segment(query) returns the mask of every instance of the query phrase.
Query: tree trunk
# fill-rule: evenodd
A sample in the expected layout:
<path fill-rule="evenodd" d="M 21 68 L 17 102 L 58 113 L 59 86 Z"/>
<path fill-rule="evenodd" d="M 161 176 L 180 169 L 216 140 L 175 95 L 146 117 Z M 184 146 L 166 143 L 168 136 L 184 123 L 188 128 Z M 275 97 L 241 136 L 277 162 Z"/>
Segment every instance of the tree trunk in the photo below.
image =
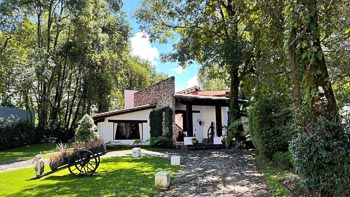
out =
<path fill-rule="evenodd" d="M 309 21 L 303 24 L 302 41 L 308 43 L 307 48 L 303 48 L 303 52 L 308 54 L 301 61 L 304 69 L 305 77 L 306 95 L 308 107 L 309 107 L 314 118 L 318 118 L 321 116 L 332 122 L 334 121 L 338 122 L 338 109 L 328 73 L 323 51 L 321 47 L 319 28 L 318 19 L 318 14 L 317 1 L 305 1 L 304 4 L 306 10 L 309 10 Z"/>
<path fill-rule="evenodd" d="M 297 59 L 296 46 L 297 41 L 296 32 L 296 28 L 294 27 L 293 26 L 290 32 L 288 40 L 289 48 L 290 67 L 291 71 L 291 75 L 292 87 L 291 89 L 292 93 L 292 97 L 296 108 L 300 109 L 302 104 L 301 94 L 300 89 L 301 91 L 300 82 L 300 67 L 299 63 Z"/>

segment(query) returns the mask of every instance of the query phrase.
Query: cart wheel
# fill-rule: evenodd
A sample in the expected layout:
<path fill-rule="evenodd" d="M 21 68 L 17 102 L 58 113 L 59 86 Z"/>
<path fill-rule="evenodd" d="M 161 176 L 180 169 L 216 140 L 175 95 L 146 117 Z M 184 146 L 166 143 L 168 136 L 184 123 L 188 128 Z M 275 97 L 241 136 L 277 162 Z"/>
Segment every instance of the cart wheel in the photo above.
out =
<path fill-rule="evenodd" d="M 77 176 L 86 175 L 87 175 L 91 176 L 96 170 L 99 165 L 100 159 L 94 156 L 94 155 L 91 151 L 87 150 L 82 150 L 75 152 L 71 157 L 68 163 L 70 173 Z"/>

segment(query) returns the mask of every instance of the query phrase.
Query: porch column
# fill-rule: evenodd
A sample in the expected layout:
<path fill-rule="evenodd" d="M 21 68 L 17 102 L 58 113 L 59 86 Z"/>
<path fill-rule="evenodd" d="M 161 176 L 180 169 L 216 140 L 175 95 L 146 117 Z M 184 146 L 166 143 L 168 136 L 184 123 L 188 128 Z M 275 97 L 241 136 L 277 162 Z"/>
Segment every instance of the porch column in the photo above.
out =
<path fill-rule="evenodd" d="M 187 104 L 186 107 L 186 125 L 187 137 L 189 137 L 193 136 L 193 121 L 192 106 L 191 104 Z"/>
<path fill-rule="evenodd" d="M 218 137 L 221 137 L 222 135 L 222 123 L 221 110 L 221 106 L 216 105 L 215 107 L 216 121 L 216 133 Z"/>

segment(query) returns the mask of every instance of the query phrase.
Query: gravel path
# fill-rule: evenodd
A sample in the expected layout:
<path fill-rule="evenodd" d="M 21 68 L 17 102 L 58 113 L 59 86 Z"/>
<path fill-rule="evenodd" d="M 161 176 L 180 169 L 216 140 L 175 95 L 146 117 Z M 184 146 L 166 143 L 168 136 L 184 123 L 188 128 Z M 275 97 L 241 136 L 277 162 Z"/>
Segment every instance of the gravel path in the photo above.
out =
<path fill-rule="evenodd" d="M 219 149 L 217 150 L 202 150 L 185 152 L 176 150 L 168 152 L 159 152 L 142 150 L 142 156 L 153 156 L 169 158 L 172 155 L 177 155 L 181 156 L 181 168 L 172 180 L 171 186 L 167 191 L 163 191 L 154 197 L 176 197 L 180 196 L 193 197 L 212 197 L 221 196 L 225 197 L 238 196 L 271 196 L 268 190 L 262 175 L 255 169 L 253 152 L 249 151 Z M 33 167 L 32 161 L 22 161 L 8 164 L 0 164 L 0 172 L 9 171 L 24 168 Z M 131 156 L 131 150 L 129 151 L 119 151 L 109 152 L 101 157 Z M 49 159 L 45 159 L 45 163 L 47 163 Z"/>
<path fill-rule="evenodd" d="M 161 192 L 157 197 L 174 196 L 186 196 L 190 197 L 195 196 L 201 197 L 210 196 L 272 196 L 269 193 L 263 177 L 255 168 L 253 162 L 254 158 L 252 152 L 248 151 L 232 150 L 221 149 L 219 150 L 209 150 L 191 151 L 185 154 L 182 154 L 181 169 L 174 179 L 169 190 Z"/>

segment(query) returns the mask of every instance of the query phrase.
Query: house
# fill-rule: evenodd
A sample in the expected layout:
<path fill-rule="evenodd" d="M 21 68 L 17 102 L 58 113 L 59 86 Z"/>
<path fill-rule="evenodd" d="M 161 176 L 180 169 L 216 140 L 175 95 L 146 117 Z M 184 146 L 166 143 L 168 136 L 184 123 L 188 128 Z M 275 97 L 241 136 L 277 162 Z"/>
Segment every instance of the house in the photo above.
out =
<path fill-rule="evenodd" d="M 166 135 L 170 137 L 174 143 L 183 143 L 186 145 L 192 144 L 191 140 L 194 136 L 200 143 L 208 143 L 221 144 L 221 140 L 226 134 L 225 126 L 228 124 L 228 109 L 229 91 L 225 90 L 221 91 L 203 91 L 198 87 L 193 87 L 179 92 L 175 92 L 175 78 L 171 77 L 160 82 L 141 91 L 125 91 L 125 109 L 106 112 L 104 113 L 95 114 L 93 118 L 98 127 L 99 134 L 103 137 L 104 141 L 124 145 L 132 145 L 137 138 L 145 145 L 149 144 L 150 137 L 162 135 Z"/>
<path fill-rule="evenodd" d="M 35 113 L 30 111 L 15 108 L 5 107 L 1 107 L 0 105 L 0 118 L 7 119 L 9 118 L 15 120 L 28 121 L 33 123 L 34 124 L 35 117 Z"/>

